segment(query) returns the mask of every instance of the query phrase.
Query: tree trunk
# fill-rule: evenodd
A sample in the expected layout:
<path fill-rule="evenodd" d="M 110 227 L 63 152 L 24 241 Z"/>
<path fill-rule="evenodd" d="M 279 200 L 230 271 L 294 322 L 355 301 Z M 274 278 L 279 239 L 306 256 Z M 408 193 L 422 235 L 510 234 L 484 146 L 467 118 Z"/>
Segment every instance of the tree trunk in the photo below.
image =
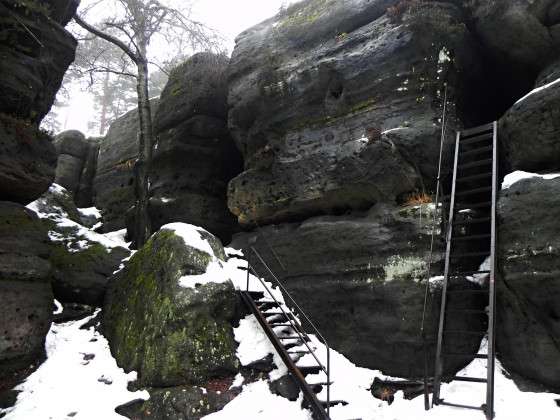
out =
<path fill-rule="evenodd" d="M 109 105 L 108 103 L 109 87 L 109 76 L 110 78 L 109 72 L 106 72 L 105 75 L 103 90 L 102 105 L 101 115 L 100 130 L 99 134 L 104 135 L 106 129 L 107 123 L 107 109 Z"/>
<path fill-rule="evenodd" d="M 139 60 L 137 64 L 138 72 L 137 88 L 138 98 L 139 130 L 138 136 L 139 144 L 139 155 L 135 167 L 135 183 L 136 205 L 135 224 L 136 242 L 135 244 L 138 249 L 145 244 L 151 233 L 151 229 L 148 211 L 149 189 L 149 171 L 152 158 L 153 136 L 153 132 L 151 112 L 148 89 L 148 69 L 147 60 Z"/>

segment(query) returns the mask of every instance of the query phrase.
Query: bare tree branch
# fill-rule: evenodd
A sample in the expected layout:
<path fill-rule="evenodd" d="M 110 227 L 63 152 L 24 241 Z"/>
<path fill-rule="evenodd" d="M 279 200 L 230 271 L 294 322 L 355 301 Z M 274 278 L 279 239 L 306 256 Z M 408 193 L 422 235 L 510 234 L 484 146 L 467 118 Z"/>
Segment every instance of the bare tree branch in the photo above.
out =
<path fill-rule="evenodd" d="M 138 56 L 123 42 L 117 38 L 111 35 L 105 33 L 99 30 L 93 26 L 83 21 L 77 14 L 73 17 L 76 23 L 88 31 L 101 38 L 107 41 L 112 43 L 122 49 L 130 58 L 134 63 L 138 63 L 140 60 Z"/>

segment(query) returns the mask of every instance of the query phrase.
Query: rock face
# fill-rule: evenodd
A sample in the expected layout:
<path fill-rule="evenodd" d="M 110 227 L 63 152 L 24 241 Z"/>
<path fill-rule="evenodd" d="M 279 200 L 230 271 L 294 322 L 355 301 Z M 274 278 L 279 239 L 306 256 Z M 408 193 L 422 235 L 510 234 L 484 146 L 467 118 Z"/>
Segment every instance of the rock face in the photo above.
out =
<path fill-rule="evenodd" d="M 515 170 L 536 171 L 540 172 L 560 170 L 560 143 L 557 138 L 560 131 L 560 82 L 553 83 L 560 79 L 560 62 L 548 67 L 539 77 L 535 90 L 515 104 L 500 120 L 500 131 L 504 156 L 510 168 Z"/>
<path fill-rule="evenodd" d="M 420 330 L 426 281 L 429 241 L 433 214 L 428 206 L 422 206 L 423 215 L 420 219 L 420 208 L 393 209 L 379 204 L 365 214 L 334 217 L 330 216 L 311 218 L 300 224 L 288 224 L 264 227 L 260 232 L 287 269 L 283 270 L 261 238 L 254 245 L 273 269 L 333 347 L 361 366 L 382 370 L 385 374 L 403 377 L 422 377 L 424 363 Z M 440 298 L 440 284 L 434 283 L 430 289 L 431 304 L 428 315 L 427 336 L 435 336 L 438 306 Z M 454 342 L 454 351 L 468 353 L 478 350 L 479 341 L 464 337 Z M 231 246 L 244 248 L 254 234 L 238 234 Z M 466 361 L 454 361 L 454 365 L 445 366 L 448 373 L 458 368 Z M 480 325 L 464 325 L 453 319 L 458 329 L 473 329 Z M 435 253 L 436 266 L 441 264 L 441 252 Z M 472 288 L 471 284 L 464 282 L 457 287 Z M 464 302 L 476 308 L 481 302 Z"/>
<path fill-rule="evenodd" d="M 95 206 L 103 210 L 104 232 L 116 231 L 125 227 L 125 215 L 127 211 L 135 202 L 134 193 L 134 176 L 133 172 L 134 164 L 138 156 L 138 142 L 137 138 L 138 126 L 138 113 L 136 109 L 124 115 L 111 124 L 106 136 L 100 140 L 96 174 L 93 183 L 93 193 Z M 158 100 L 155 99 L 151 101 L 153 116 L 157 111 Z"/>
<path fill-rule="evenodd" d="M 485 0 L 475 0 L 468 3 L 477 34 L 481 38 L 483 46 L 490 50 L 496 59 L 508 62 L 515 65 L 513 72 L 542 68 L 556 54 L 560 47 L 560 11 L 556 0 L 538 0 L 534 1 L 518 0 L 495 0 L 490 2 Z"/>
<path fill-rule="evenodd" d="M 180 283 L 182 277 L 203 274 L 210 262 L 220 264 L 209 252 L 211 246 L 214 256 L 225 258 L 220 242 L 203 229 L 196 230 L 206 247 L 187 245 L 184 239 L 171 230 L 162 229 L 149 240 L 146 245 L 133 256 L 122 271 L 114 275 L 104 306 L 103 324 L 104 332 L 110 343 L 112 352 L 118 364 L 126 370 L 138 370 L 140 384 L 153 387 L 168 387 L 186 384 L 203 386 L 209 379 L 235 375 L 238 363 L 235 354 L 235 345 L 231 323 L 235 319 L 237 296 L 231 282 L 219 283 L 210 282 L 194 287 L 182 287 Z"/>
<path fill-rule="evenodd" d="M 226 69 L 229 61 L 226 57 L 202 52 L 194 56 L 173 71 L 160 99 L 159 107 L 154 120 L 157 145 L 154 152 L 152 167 L 149 210 L 153 232 L 169 222 L 184 222 L 201 226 L 220 237 L 225 242 L 229 242 L 237 224 L 235 219 L 228 209 L 226 201 L 227 183 L 242 170 L 242 160 L 227 130 L 227 84 Z"/>
<path fill-rule="evenodd" d="M 0 47 L 2 58 L 0 62 L 0 95 L 3 99 L 0 105 L 0 113 L 11 114 L 38 124 L 51 108 L 65 72 L 74 59 L 77 42 L 63 27 L 73 15 L 77 4 L 76 0 L 45 0 L 40 2 L 13 2 L 3 3 L 3 10 L 9 9 L 9 13 L 2 12 L 2 25 Z"/>
<path fill-rule="evenodd" d="M 22 368 L 44 356 L 45 337 L 49 329 L 52 315 L 53 295 L 50 283 L 51 266 L 48 260 L 49 252 L 47 229 L 33 212 L 18 204 L 0 201 L 0 284 L 0 317 L 2 324 L 0 331 L 0 376 L 4 378 L 6 373 Z"/>
<path fill-rule="evenodd" d="M 75 12 L 78 3 L 74 0 L 47 0 L 39 2 L 3 2 L 0 20 L 0 96 L 2 100 L 0 104 L 0 198 L 25 204 L 32 201 L 45 192 L 53 180 L 56 162 L 56 153 L 48 135 L 38 130 L 38 124 L 50 109 L 65 72 L 73 60 L 77 42 L 63 27 Z"/>
<path fill-rule="evenodd" d="M 110 276 L 119 268 L 122 260 L 130 255 L 130 251 L 109 239 L 88 229 L 81 224 L 81 217 L 74 204 L 72 196 L 63 188 L 55 184 L 41 198 L 28 206 L 34 210 L 44 219 L 44 224 L 48 227 L 51 246 L 49 259 L 52 265 L 53 290 L 56 298 L 62 303 L 77 303 L 98 306 L 102 305 Z"/>
<path fill-rule="evenodd" d="M 34 200 L 47 190 L 55 177 L 56 153 L 49 136 L 37 129 L 36 125 L 16 118 L 0 114 L 0 197 L 5 200 L 26 204 Z"/>
<path fill-rule="evenodd" d="M 99 147 L 97 143 L 98 139 L 94 138 L 88 139 L 80 132 L 75 130 L 70 130 L 59 134 L 55 137 L 54 142 L 58 155 L 55 183 L 63 187 L 74 195 L 76 203 L 79 207 L 89 207 L 92 203 L 92 185 L 97 163 L 97 156 Z"/>
<path fill-rule="evenodd" d="M 312 0 L 295 4 L 279 15 L 239 35 L 230 66 L 229 127 L 245 161 L 245 171 L 230 183 L 228 195 L 230 210 L 245 224 L 299 220 L 313 215 L 352 210 L 364 210 L 378 202 L 394 203 L 410 192 L 434 180 L 439 149 L 440 125 L 445 80 L 449 81 L 448 96 L 449 134 L 457 123 L 456 119 L 468 102 L 467 84 L 478 77 L 477 53 L 473 38 L 466 28 L 464 17 L 459 8 L 451 4 L 439 2 L 412 5 L 391 16 L 387 10 L 395 1 L 377 1 L 355 0 L 344 2 Z"/>
<path fill-rule="evenodd" d="M 502 275 L 498 284 L 498 333 L 497 342 L 500 359 L 507 369 L 554 388 L 560 388 L 560 293 L 560 283 L 558 279 L 560 271 L 560 230 L 557 210 L 560 205 L 560 178 L 545 180 L 538 178 L 532 178 L 517 182 L 509 188 L 501 192 L 499 203 L 500 228 L 499 233 L 499 253 Z"/>

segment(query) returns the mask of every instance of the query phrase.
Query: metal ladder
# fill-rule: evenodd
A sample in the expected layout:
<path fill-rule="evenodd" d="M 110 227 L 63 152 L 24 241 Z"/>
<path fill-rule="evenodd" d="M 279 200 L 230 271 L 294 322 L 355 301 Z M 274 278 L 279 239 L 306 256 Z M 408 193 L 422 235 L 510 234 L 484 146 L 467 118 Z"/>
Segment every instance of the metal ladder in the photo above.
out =
<path fill-rule="evenodd" d="M 498 163 L 497 122 L 456 133 L 452 189 L 449 199 L 449 217 L 447 223 L 445 265 L 436 352 L 433 400 L 433 405 L 443 405 L 482 410 L 488 420 L 494 417 L 495 318 L 496 306 L 495 284 L 496 250 L 497 233 L 496 228 L 496 205 L 498 173 Z M 482 378 L 458 376 L 446 379 L 486 384 L 486 401 L 480 407 L 458 403 L 445 401 L 440 395 L 444 361 L 453 358 L 473 357 L 487 360 L 486 376 Z M 455 353 L 446 351 L 446 341 L 449 345 L 458 334 L 471 334 L 483 338 L 486 334 L 488 342 L 488 350 L 486 354 L 473 354 Z M 487 330 L 477 331 L 451 330 L 446 319 L 450 312 L 459 313 L 463 317 L 487 315 Z M 465 309 L 459 304 L 466 293 L 482 293 L 488 298 L 488 305 L 485 310 Z M 453 289 L 453 281 L 468 276 L 487 276 L 488 287 L 473 289 Z M 484 270 L 471 268 L 483 261 L 485 257 L 489 257 L 489 268 Z"/>
<path fill-rule="evenodd" d="M 246 267 L 239 267 L 247 270 L 247 283 L 246 290 L 240 290 L 242 299 L 247 307 L 254 315 L 265 333 L 285 364 L 292 377 L 302 392 L 306 403 L 313 413 L 314 420 L 330 420 L 330 407 L 340 404 L 346 405 L 346 401 L 332 401 L 330 395 L 330 387 L 332 383 L 330 361 L 330 349 L 326 340 L 279 280 L 259 253 L 254 247 L 249 247 Z M 255 258 L 255 262 L 265 268 L 268 277 L 275 286 L 279 287 L 286 302 L 295 308 L 316 336 L 326 348 L 326 363 L 321 361 L 312 340 L 306 332 L 297 316 L 275 297 L 269 286 L 254 268 L 251 257 Z M 309 383 L 306 379 L 306 375 L 318 374 L 322 372 L 326 375 L 326 381 Z M 258 280 L 261 287 L 260 291 L 251 291 L 250 282 L 252 278 Z M 312 365 L 298 363 L 303 357 L 311 355 Z M 326 400 L 320 400 L 318 396 L 326 387 Z M 241 259 L 246 258 L 235 256 Z"/>

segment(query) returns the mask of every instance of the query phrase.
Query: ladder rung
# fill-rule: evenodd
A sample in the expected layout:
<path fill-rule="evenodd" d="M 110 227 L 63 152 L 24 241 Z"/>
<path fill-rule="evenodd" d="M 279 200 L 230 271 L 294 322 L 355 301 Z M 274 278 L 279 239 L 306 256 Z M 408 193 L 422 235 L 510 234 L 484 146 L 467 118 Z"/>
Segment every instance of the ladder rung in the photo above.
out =
<path fill-rule="evenodd" d="M 446 353 L 445 352 L 441 354 L 445 356 L 458 357 L 470 357 L 478 359 L 484 359 L 488 358 L 488 354 L 468 353 L 454 353 L 452 352 Z"/>
<path fill-rule="evenodd" d="M 295 328 L 297 327 L 291 324 L 281 323 L 269 323 L 270 326 L 274 328 L 281 327 L 290 327 Z"/>
<path fill-rule="evenodd" d="M 481 179 L 488 178 L 486 177 L 492 176 L 492 172 L 486 172 L 488 173 L 484 173 L 470 176 L 459 178 L 458 177 L 457 182 L 466 182 Z"/>
<path fill-rule="evenodd" d="M 485 152 L 491 151 L 493 150 L 493 146 L 487 146 L 483 147 L 480 147 L 472 150 L 461 152 L 460 155 L 461 158 L 467 156 L 476 155 Z"/>
<path fill-rule="evenodd" d="M 470 235 L 453 238 L 452 239 L 453 242 L 466 241 L 475 240 L 480 239 L 491 238 L 491 234 L 480 234 L 476 235 Z"/>
<path fill-rule="evenodd" d="M 486 217 L 484 218 L 477 218 L 460 221 L 454 221 L 453 224 L 454 226 L 457 225 L 474 224 L 488 222 L 492 219 L 490 217 Z"/>
<path fill-rule="evenodd" d="M 487 331 L 482 331 L 462 330 L 444 330 L 444 333 L 449 334 L 460 334 L 479 335 L 483 335 L 487 333 Z"/>
<path fill-rule="evenodd" d="M 460 132 L 461 138 L 464 138 L 469 137 L 483 133 L 489 132 L 493 132 L 494 123 L 488 123 L 490 124 L 486 124 L 468 129 L 464 130 Z"/>
<path fill-rule="evenodd" d="M 458 165 L 458 170 L 473 168 L 474 167 L 487 165 L 492 164 L 493 160 L 491 159 L 486 159 L 482 160 Z"/>
<path fill-rule="evenodd" d="M 492 191 L 492 187 L 490 186 L 486 187 L 482 187 L 469 190 L 461 192 L 456 193 L 455 196 L 462 196 L 474 194 L 483 192 Z"/>
<path fill-rule="evenodd" d="M 486 383 L 487 381 L 488 380 L 483 378 L 467 377 L 455 376 L 451 379 L 455 380 L 467 382 Z"/>
<path fill-rule="evenodd" d="M 455 209 L 458 210 L 463 210 L 481 208 L 491 207 L 492 203 L 493 202 L 489 201 L 487 202 L 483 202 L 468 204 L 470 203 L 458 203 L 455 205 Z"/>
<path fill-rule="evenodd" d="M 459 408 L 471 409 L 475 410 L 479 410 L 484 411 L 484 409 L 483 407 L 479 407 L 468 405 L 452 403 L 445 402 L 444 400 L 440 399 L 437 404 L 439 405 L 448 406 Z"/>
<path fill-rule="evenodd" d="M 295 335 L 291 336 L 285 336 L 277 337 L 281 340 L 291 340 L 304 338 L 305 340 L 305 336 L 300 337 L 299 335 Z"/>
<path fill-rule="evenodd" d="M 304 354 L 310 354 L 312 353 L 308 350 L 300 350 L 298 351 L 287 351 L 288 354 L 297 354 L 295 355 Z"/>
<path fill-rule="evenodd" d="M 486 289 L 456 289 L 454 290 L 448 290 L 447 293 L 481 293 L 488 294 L 488 290 Z"/>
<path fill-rule="evenodd" d="M 492 140 L 493 138 L 493 133 L 491 132 L 489 133 L 479 134 L 466 139 L 461 138 L 460 140 L 460 144 L 463 145 L 473 144 L 484 141 Z"/>
<path fill-rule="evenodd" d="M 466 271 L 450 273 L 449 276 L 450 277 L 469 276 L 479 274 L 490 274 L 490 271 L 488 270 L 481 270 L 477 271 Z"/>
<path fill-rule="evenodd" d="M 490 255 L 490 251 L 486 251 L 482 252 L 470 252 L 458 254 L 451 255 L 450 258 L 453 259 L 468 257 L 488 256 Z"/>
<path fill-rule="evenodd" d="M 268 318 L 268 317 L 272 316 L 281 315 L 286 315 L 284 316 L 288 315 L 283 312 L 263 312 L 263 315 Z"/>
<path fill-rule="evenodd" d="M 487 314 L 487 311 L 480 309 L 452 309 L 446 308 L 448 312 L 462 313 L 473 314 Z"/>

